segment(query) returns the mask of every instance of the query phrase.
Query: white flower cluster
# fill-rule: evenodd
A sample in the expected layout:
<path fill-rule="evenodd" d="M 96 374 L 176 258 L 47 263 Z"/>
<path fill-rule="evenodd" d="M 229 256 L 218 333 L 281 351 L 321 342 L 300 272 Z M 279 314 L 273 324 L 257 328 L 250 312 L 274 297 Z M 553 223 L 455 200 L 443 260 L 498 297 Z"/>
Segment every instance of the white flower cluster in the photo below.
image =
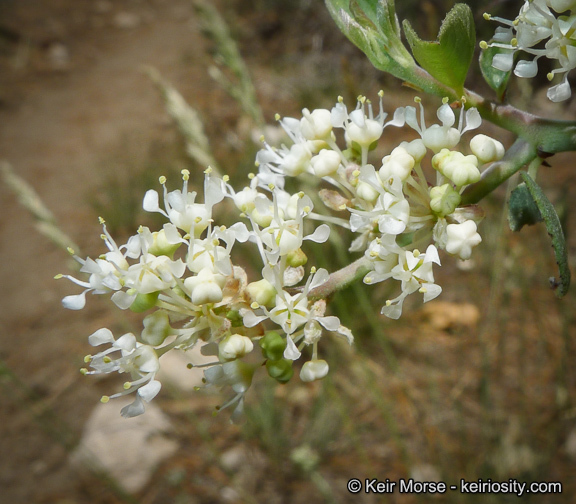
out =
<path fill-rule="evenodd" d="M 471 138 L 468 155 L 456 150 L 463 134 L 480 126 L 481 119 L 477 109 L 460 110 L 459 120 L 446 99 L 436 114 L 441 123 L 426 126 L 423 107 L 417 98 L 420 110 L 410 106 L 396 109 L 392 119 L 386 122 L 387 115 L 382 111 L 382 93 L 380 93 L 380 111 L 376 117 L 371 104 L 365 97 L 359 97 L 357 108 L 349 113 L 341 98 L 332 109 L 304 110 L 302 119 L 285 118 L 280 121 L 294 145 L 274 149 L 267 145 L 257 156 L 257 163 L 261 173 L 293 176 L 305 173 L 315 176 L 334 186 L 335 190 L 323 189 L 320 194 L 326 205 L 334 211 L 348 214 L 345 218 L 332 217 L 331 221 L 359 234 L 350 247 L 351 252 L 363 251 L 371 261 L 372 269 L 363 279 L 367 285 L 393 278 L 401 283 L 401 292 L 395 299 L 387 300 L 381 312 L 394 320 L 400 317 L 404 300 L 408 295 L 418 291 L 423 294 L 425 303 L 439 295 L 442 288 L 434 283 L 432 263 L 440 264 L 438 248 L 462 259 L 470 259 L 472 249 L 482 241 L 476 227 L 482 215 L 478 207 L 459 207 L 463 188 L 480 180 L 482 165 L 501 159 L 505 149 L 500 142 L 481 134 Z M 421 137 L 397 146 L 376 165 L 370 164 L 368 157 L 387 127 L 409 125 Z M 421 164 L 429 158 L 436 173 L 434 185 L 428 183 Z M 337 143 L 337 129 L 342 130 L 345 148 L 340 148 Z"/>
<path fill-rule="evenodd" d="M 88 280 L 65 277 L 84 288 L 82 293 L 63 298 L 64 307 L 77 310 L 84 307 L 87 293 L 109 294 L 118 308 L 150 313 L 144 318 L 141 335 L 125 334 L 116 339 L 106 327 L 89 336 L 89 344 L 106 348 L 85 358 L 92 370 L 83 369 L 83 374 L 126 373 L 130 376 L 122 391 L 103 400 L 135 392 L 135 401 L 121 411 L 127 418 L 143 413 L 145 404 L 161 390 L 157 376 L 162 355 L 171 350 L 187 350 L 201 343 L 203 354 L 215 356 L 213 362 L 203 366 L 206 384 L 231 387 L 235 394 L 223 407 L 234 406 L 233 418 L 242 412 L 244 397 L 255 371 L 264 365 L 269 375 L 283 384 L 292 378 L 294 361 L 307 354 L 298 376 L 306 382 L 323 378 L 328 372 L 328 363 L 318 357 L 318 343 L 327 331 L 353 342 L 353 335 L 335 316 L 326 316 L 326 300 L 317 293 L 331 277 L 326 270 L 312 267 L 306 272 L 307 257 L 302 248 L 306 240 L 324 244 L 330 236 L 330 226 L 323 223 L 308 233 L 311 218 L 339 225 L 358 234 L 349 250 L 364 253 L 371 268 L 363 282 L 370 284 L 393 278 L 401 284 L 401 294 L 386 303 L 381 312 L 392 318 L 399 318 L 405 297 L 417 291 L 424 295 L 424 303 L 442 292 L 434 280 L 432 264 L 440 264 L 438 248 L 465 260 L 481 239 L 476 226 L 482 215 L 475 207 L 460 207 L 462 189 L 480 179 L 480 166 L 502 158 L 505 148 L 495 140 L 480 134 L 471 139 L 467 155 L 455 150 L 463 134 L 481 124 L 478 111 L 461 109 L 458 122 L 451 106 L 444 102 L 437 112 L 441 124 L 425 125 L 423 106 L 398 108 L 389 122 L 380 102 L 380 112 L 376 117 L 369 101 L 361 97 L 355 110 L 349 112 L 341 98 L 332 109 L 304 110 L 302 119 L 285 118 L 280 121 L 293 143 L 276 149 L 266 145 L 257 155 L 258 175 L 251 174 L 249 185 L 235 192 L 227 177 L 217 178 L 208 167 L 205 173 L 203 204 L 195 191 L 189 190 L 189 171 L 183 170 L 183 189 L 168 191 L 162 176 L 163 198 L 154 189 L 145 193 L 143 209 L 163 215 L 167 221 L 159 232 L 143 227 L 119 247 L 101 220 L 107 252 L 94 260 L 74 256 Z M 345 216 L 322 216 L 313 212 L 313 201 L 302 192 L 291 194 L 284 190 L 285 177 L 310 173 L 335 187 L 320 189 L 320 197 L 330 209 Z M 387 127 L 409 125 L 420 137 L 400 144 L 375 165 L 369 163 L 369 155 Z M 237 243 L 248 243 L 263 262 L 259 276 L 250 280 L 244 269 L 233 263 L 232 252 Z M 238 210 L 238 221 L 228 227 L 216 224 L 214 208 L 227 201 Z M 436 170 L 435 185 L 428 184 L 421 165 L 426 161 Z M 336 139 L 339 128 L 345 147 L 340 148 Z"/>
<path fill-rule="evenodd" d="M 558 102 L 568 99 L 572 94 L 568 78 L 569 72 L 576 67 L 576 0 L 526 0 L 517 16 L 513 21 L 485 14 L 485 19 L 497 21 L 505 26 L 497 28 L 492 43 L 481 42 L 481 48 L 496 47 L 504 50 L 493 57 L 492 66 L 503 71 L 510 71 L 514 66 L 514 74 L 519 77 L 532 78 L 538 74 L 538 59 L 542 57 L 557 61 L 558 66 L 547 75 L 551 81 L 556 73 L 562 76 L 562 82 L 548 89 L 547 96 L 551 101 Z M 520 50 L 529 55 L 532 59 L 521 59 L 514 64 L 515 58 Z"/>
<path fill-rule="evenodd" d="M 65 297 L 62 304 L 69 309 L 79 310 L 85 306 L 86 294 L 111 294 L 112 301 L 120 308 L 140 312 L 157 309 L 144 318 L 144 328 L 139 337 L 129 333 L 115 339 L 109 329 L 100 329 L 88 338 L 92 346 L 107 345 L 106 349 L 85 359 L 93 370 L 83 369 L 84 374 L 119 372 L 131 375 L 122 392 L 102 398 L 103 402 L 115 397 L 135 392 L 135 401 L 121 411 L 123 416 L 130 417 L 144 413 L 144 404 L 156 396 L 161 384 L 156 378 L 162 355 L 173 349 L 188 350 L 200 342 L 204 342 L 203 353 L 216 356 L 205 372 L 206 383 L 230 386 L 237 394 L 224 406 L 235 405 L 235 416 L 242 412 L 244 394 L 250 385 L 253 373 L 263 362 L 249 355 L 257 343 L 262 351 L 269 374 L 280 382 L 287 382 L 293 374 L 292 363 L 299 358 L 304 347 L 311 346 L 311 359 L 302 366 L 300 377 L 304 382 L 323 378 L 328 373 L 328 363 L 318 358 L 318 343 L 324 329 L 342 336 L 352 343 L 352 335 L 335 316 L 325 316 L 326 305 L 323 300 L 309 301 L 308 293 L 328 279 L 328 272 L 312 268 L 304 285 L 298 289 L 294 287 L 304 279 L 306 258 L 301 248 L 304 241 L 326 242 L 331 229 L 325 223 L 310 234 L 305 234 L 304 221 L 312 211 L 312 201 L 302 193 L 291 195 L 273 184 L 269 176 L 253 176 L 250 186 L 237 193 L 233 190 L 226 179 L 215 178 L 207 169 L 204 186 L 205 202 L 198 202 L 196 192 L 188 190 L 189 171 L 183 170 L 183 190 L 167 191 L 164 176 L 159 180 L 164 187 L 163 209 L 158 192 L 151 190 L 146 193 L 143 204 L 145 210 L 162 214 L 168 221 L 159 232 L 143 227 L 123 245 L 118 246 L 108 232 L 102 219 L 103 239 L 109 251 L 95 260 L 73 256 L 81 265 L 81 272 L 90 276 L 84 281 L 61 274 L 85 289 L 82 293 Z M 258 251 L 264 264 L 260 280 L 249 282 L 245 271 L 232 263 L 231 254 L 235 243 L 250 241 Z M 227 198 L 234 203 L 248 223 L 238 222 L 229 227 L 217 226 L 213 218 L 213 208 Z"/>

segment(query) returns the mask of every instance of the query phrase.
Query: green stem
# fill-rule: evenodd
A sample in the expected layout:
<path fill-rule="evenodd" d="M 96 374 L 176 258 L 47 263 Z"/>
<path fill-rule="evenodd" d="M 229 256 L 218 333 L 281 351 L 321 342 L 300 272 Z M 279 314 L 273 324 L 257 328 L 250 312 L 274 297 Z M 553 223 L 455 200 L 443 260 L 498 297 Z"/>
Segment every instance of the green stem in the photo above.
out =
<path fill-rule="evenodd" d="M 524 166 L 538 157 L 538 151 L 535 146 L 521 139 L 517 139 L 510 149 L 509 148 L 502 160 L 494 163 L 482 173 L 482 177 L 480 181 L 467 187 L 462 196 L 462 205 L 469 205 L 477 203 L 487 195 Z"/>

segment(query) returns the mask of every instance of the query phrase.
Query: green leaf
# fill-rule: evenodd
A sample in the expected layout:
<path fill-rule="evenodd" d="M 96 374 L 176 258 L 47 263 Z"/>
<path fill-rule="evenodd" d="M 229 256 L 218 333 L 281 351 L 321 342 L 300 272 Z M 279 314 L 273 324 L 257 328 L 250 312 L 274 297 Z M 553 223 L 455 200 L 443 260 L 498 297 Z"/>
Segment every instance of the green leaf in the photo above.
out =
<path fill-rule="evenodd" d="M 402 43 L 399 24 L 395 13 L 394 0 L 326 0 L 327 7 L 331 15 L 342 32 L 358 47 L 364 52 L 376 68 L 390 73 L 401 79 L 408 79 L 412 74 L 411 70 L 416 66 L 412 56 Z"/>
<path fill-rule="evenodd" d="M 424 41 L 418 36 L 407 20 L 403 22 L 404 31 L 416 61 L 431 75 L 439 81 L 462 95 L 464 83 L 473 56 L 475 45 L 475 29 L 473 16 L 470 7 L 464 4 L 456 4 L 447 15 L 440 28 L 437 41 L 432 42 Z"/>
<path fill-rule="evenodd" d="M 557 297 L 561 298 L 568 292 L 571 276 L 568 265 L 567 250 L 565 239 L 559 218 L 553 206 L 547 198 L 542 190 L 526 172 L 519 172 L 525 183 L 544 220 L 548 233 L 551 236 L 552 244 L 559 269 L 559 279 L 551 279 L 552 286 L 555 290 Z"/>
<path fill-rule="evenodd" d="M 499 70 L 493 67 L 492 64 L 493 59 L 496 54 L 503 53 L 510 50 L 496 47 L 489 47 L 481 51 L 479 62 L 481 72 L 485 80 L 488 84 L 497 94 L 498 100 L 502 101 L 512 72 L 512 70 L 508 71 Z"/>
<path fill-rule="evenodd" d="M 508 217 L 510 229 L 515 232 L 519 231 L 525 225 L 533 225 L 543 220 L 542 216 L 539 209 L 531 195 L 525 183 L 521 183 L 511 192 L 508 209 Z"/>

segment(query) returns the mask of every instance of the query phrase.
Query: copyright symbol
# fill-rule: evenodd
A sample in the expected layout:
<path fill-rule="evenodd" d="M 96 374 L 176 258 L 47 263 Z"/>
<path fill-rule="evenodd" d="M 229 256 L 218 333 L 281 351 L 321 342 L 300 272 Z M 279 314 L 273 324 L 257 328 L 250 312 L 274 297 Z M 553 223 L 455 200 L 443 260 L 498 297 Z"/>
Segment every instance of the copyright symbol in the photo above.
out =
<path fill-rule="evenodd" d="M 361 488 L 362 488 L 362 484 L 360 480 L 353 478 L 355 479 L 350 479 L 347 484 L 347 488 L 349 492 L 356 494 L 356 493 L 360 492 Z"/>

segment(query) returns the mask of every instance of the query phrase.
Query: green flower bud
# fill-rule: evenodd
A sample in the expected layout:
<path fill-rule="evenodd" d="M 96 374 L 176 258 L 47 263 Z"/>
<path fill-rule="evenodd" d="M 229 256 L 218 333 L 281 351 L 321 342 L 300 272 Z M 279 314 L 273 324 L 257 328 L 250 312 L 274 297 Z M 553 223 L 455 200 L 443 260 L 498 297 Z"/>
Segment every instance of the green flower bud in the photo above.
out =
<path fill-rule="evenodd" d="M 149 248 L 149 252 L 156 256 L 166 255 L 172 260 L 176 250 L 180 247 L 181 243 L 169 243 L 166 237 L 164 229 L 160 230 L 160 231 L 152 233 L 153 237 L 153 245 Z"/>
<path fill-rule="evenodd" d="M 443 184 L 445 185 L 432 187 L 430 190 L 430 208 L 437 216 L 442 217 L 452 213 L 458 206 L 460 204 L 461 198 L 460 194 L 449 184 Z"/>
<path fill-rule="evenodd" d="M 159 310 L 144 318 L 143 322 L 144 328 L 141 334 L 142 341 L 147 344 L 155 346 L 162 344 L 166 338 L 173 331 L 169 324 L 169 318 L 166 312 Z"/>
<path fill-rule="evenodd" d="M 293 267 L 297 267 L 302 266 L 306 264 L 308 259 L 306 255 L 300 247 L 296 250 L 291 251 L 287 255 L 287 265 Z"/>
<path fill-rule="evenodd" d="M 250 283 L 246 287 L 246 291 L 250 299 L 255 302 L 262 306 L 271 307 L 274 303 L 276 294 L 276 290 L 267 280 L 263 279 L 262 280 Z"/>
<path fill-rule="evenodd" d="M 273 361 L 269 360 L 266 363 L 266 368 L 269 375 L 280 383 L 284 384 L 288 382 L 292 377 L 294 373 L 292 366 L 293 362 L 290 360 L 284 358 L 277 361 Z"/>
<path fill-rule="evenodd" d="M 160 292 L 155 292 L 144 294 L 139 293 L 136 297 L 131 306 L 130 305 L 130 310 L 136 313 L 141 313 L 155 306 Z"/>
<path fill-rule="evenodd" d="M 263 356 L 267 359 L 271 361 L 277 361 L 283 358 L 283 354 L 285 349 L 287 345 L 286 340 L 278 332 L 272 331 L 267 333 L 264 337 L 260 339 L 259 343 L 262 350 Z"/>

